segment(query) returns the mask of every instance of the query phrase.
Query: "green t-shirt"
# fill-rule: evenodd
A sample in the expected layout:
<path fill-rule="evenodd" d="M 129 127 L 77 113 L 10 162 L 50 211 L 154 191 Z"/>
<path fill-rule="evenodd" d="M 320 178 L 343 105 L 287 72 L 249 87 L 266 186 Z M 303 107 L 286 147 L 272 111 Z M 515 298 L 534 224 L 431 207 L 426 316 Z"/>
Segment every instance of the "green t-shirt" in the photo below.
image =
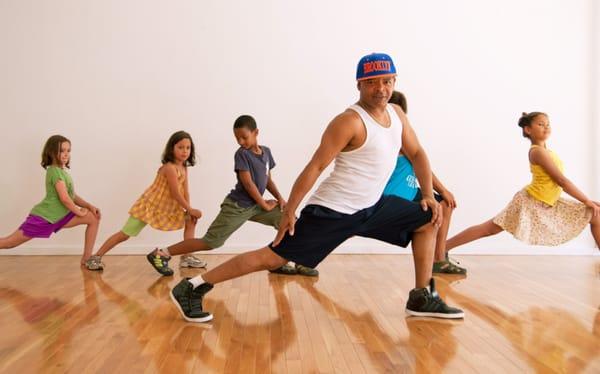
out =
<path fill-rule="evenodd" d="M 46 197 L 31 210 L 30 214 L 41 217 L 51 223 L 55 223 L 68 214 L 69 210 L 61 202 L 55 187 L 56 183 L 60 180 L 64 182 L 67 188 L 68 195 L 74 200 L 74 192 L 72 179 L 65 169 L 54 166 L 49 166 L 47 169 L 45 182 L 46 190 Z"/>

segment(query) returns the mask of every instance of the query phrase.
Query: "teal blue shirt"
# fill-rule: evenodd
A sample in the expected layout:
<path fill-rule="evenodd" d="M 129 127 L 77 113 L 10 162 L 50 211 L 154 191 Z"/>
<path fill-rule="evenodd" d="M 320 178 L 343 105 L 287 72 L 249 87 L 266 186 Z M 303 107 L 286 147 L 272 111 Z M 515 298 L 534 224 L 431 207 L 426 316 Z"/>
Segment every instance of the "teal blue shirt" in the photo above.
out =
<path fill-rule="evenodd" d="M 404 155 L 398 156 L 396 166 L 384 190 L 383 195 L 393 195 L 412 201 L 416 196 L 419 188 L 412 164 L 410 162 Z"/>

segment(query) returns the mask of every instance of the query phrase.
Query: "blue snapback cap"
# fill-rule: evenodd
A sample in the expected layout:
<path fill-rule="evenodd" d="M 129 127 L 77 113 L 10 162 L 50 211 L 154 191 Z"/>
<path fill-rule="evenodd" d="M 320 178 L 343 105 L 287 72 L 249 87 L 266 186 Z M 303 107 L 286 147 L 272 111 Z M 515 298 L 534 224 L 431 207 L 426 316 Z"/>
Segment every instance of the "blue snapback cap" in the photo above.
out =
<path fill-rule="evenodd" d="M 384 75 L 396 75 L 396 70 L 393 61 L 389 55 L 382 53 L 372 53 L 361 58 L 358 64 L 356 74 L 356 80 L 358 81 Z"/>

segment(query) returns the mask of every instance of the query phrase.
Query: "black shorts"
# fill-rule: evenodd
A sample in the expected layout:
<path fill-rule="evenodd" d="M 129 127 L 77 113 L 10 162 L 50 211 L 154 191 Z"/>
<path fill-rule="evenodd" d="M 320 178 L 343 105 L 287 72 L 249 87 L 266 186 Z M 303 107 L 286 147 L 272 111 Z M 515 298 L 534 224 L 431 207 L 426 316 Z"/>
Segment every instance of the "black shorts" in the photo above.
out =
<path fill-rule="evenodd" d="M 350 237 L 357 236 L 372 238 L 403 247 L 407 246 L 411 242 L 413 232 L 420 227 L 430 222 L 432 217 L 431 210 L 423 211 L 420 204 L 394 196 L 383 196 L 374 206 L 363 209 L 353 214 L 344 214 L 319 205 L 308 205 L 301 211 L 301 215 L 295 225 L 295 233 L 291 237 L 287 232 L 278 246 L 274 247 L 272 243 L 268 247 L 284 259 L 309 267 L 314 268 L 337 247 Z"/>
<path fill-rule="evenodd" d="M 415 202 L 420 202 L 422 199 L 422 192 L 420 188 L 418 188 L 417 191 L 417 193 L 413 200 Z M 442 196 L 435 192 L 434 191 L 434 196 L 435 200 L 439 203 L 441 203 L 443 200 Z"/>

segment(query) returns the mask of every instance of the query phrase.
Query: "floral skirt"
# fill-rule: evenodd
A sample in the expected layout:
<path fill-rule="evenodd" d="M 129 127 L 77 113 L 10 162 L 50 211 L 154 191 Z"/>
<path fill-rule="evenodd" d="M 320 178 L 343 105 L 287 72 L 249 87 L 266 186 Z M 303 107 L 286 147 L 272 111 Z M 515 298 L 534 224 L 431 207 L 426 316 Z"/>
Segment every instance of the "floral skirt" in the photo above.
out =
<path fill-rule="evenodd" d="M 494 218 L 493 222 L 512 234 L 517 239 L 531 245 L 556 246 L 565 243 L 579 235 L 590 222 L 592 211 L 582 203 L 560 197 L 553 207 L 532 197 L 523 189 L 515 194 L 510 203 Z"/>

